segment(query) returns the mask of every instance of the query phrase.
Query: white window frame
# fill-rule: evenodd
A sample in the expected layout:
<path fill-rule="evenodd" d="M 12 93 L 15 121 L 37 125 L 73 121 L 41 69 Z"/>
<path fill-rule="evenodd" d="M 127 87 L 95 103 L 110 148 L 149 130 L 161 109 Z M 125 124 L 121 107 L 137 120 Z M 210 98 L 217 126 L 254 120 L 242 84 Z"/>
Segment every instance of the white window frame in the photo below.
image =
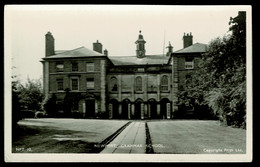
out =
<path fill-rule="evenodd" d="M 79 91 L 79 78 L 78 77 L 74 77 L 70 79 L 71 85 L 71 91 Z M 77 90 L 73 90 L 72 87 L 73 89 L 73 81 L 71 80 L 73 80 L 76 79 L 77 81 Z"/>
<path fill-rule="evenodd" d="M 168 92 L 169 90 L 169 77 L 167 75 L 163 75 L 161 78 L 161 91 L 164 92 Z M 167 79 L 167 85 L 165 83 L 163 86 L 163 82 L 162 82 L 164 77 L 165 78 Z M 166 88 L 167 87 L 167 90 L 162 89 L 165 88 Z"/>
<path fill-rule="evenodd" d="M 190 62 L 186 61 L 185 64 L 185 69 L 194 69 L 194 62 L 192 61 Z"/>
<path fill-rule="evenodd" d="M 194 58 L 190 57 L 186 57 L 185 60 L 185 69 L 194 69 Z M 191 59 L 189 60 L 186 59 Z"/>
<path fill-rule="evenodd" d="M 94 78 L 87 78 L 86 81 L 86 86 L 87 90 L 94 90 L 95 89 L 95 85 Z M 93 79 L 93 81 L 88 81 L 88 79 Z M 94 85 L 90 87 L 89 86 L 89 85 Z M 92 84 L 89 84 L 90 83 Z"/>
<path fill-rule="evenodd" d="M 64 91 L 64 80 L 63 79 L 56 79 L 56 87 L 57 85 L 56 90 L 59 91 Z M 59 84 L 60 82 L 58 81 L 61 81 L 62 80 L 62 89 L 59 89 Z"/>
<path fill-rule="evenodd" d="M 138 76 L 135 78 L 135 90 L 136 92 L 143 92 L 143 78 L 141 76 Z M 137 85 L 137 80 L 138 78 L 141 78 L 140 82 L 141 81 L 141 85 Z M 141 88 L 141 90 L 138 89 L 136 89 L 140 87 Z M 141 86 L 141 87 L 140 86 Z"/>

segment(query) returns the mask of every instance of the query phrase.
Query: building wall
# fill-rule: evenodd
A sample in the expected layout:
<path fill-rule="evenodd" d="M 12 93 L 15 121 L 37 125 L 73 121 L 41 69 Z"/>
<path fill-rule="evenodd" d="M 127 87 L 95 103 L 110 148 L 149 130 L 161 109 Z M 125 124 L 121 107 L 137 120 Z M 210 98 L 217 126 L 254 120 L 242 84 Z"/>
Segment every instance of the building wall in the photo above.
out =
<path fill-rule="evenodd" d="M 106 83 L 107 81 L 108 96 L 109 94 L 109 100 L 114 99 L 115 99 L 121 102 L 122 101 L 127 98 L 131 101 L 136 101 L 137 99 L 141 99 L 145 101 L 149 100 L 149 99 L 153 98 L 159 101 L 163 98 L 167 98 L 172 101 L 171 92 L 171 84 L 172 80 L 171 77 L 171 73 L 153 74 L 142 73 L 140 74 L 118 74 L 114 73 L 116 74 L 109 74 L 108 73 Z M 161 83 L 161 80 L 162 76 L 167 76 L 169 84 L 168 91 L 161 91 L 160 87 Z M 136 77 L 141 77 L 142 79 L 142 86 L 143 90 L 141 91 L 136 91 L 135 88 L 135 81 Z M 112 86 L 110 80 L 113 77 L 117 78 L 118 85 L 118 89 L 115 93 L 115 91 L 111 91 Z"/>
<path fill-rule="evenodd" d="M 184 55 L 177 56 L 175 57 L 177 60 L 177 70 L 176 68 L 178 75 L 177 73 L 178 79 L 178 90 L 180 90 L 185 89 L 187 85 L 186 84 L 186 76 L 189 75 L 191 76 L 191 80 L 192 78 L 194 73 L 199 67 L 199 63 L 201 62 L 201 58 L 200 54 L 186 54 Z M 193 60 L 194 65 L 193 69 L 185 69 L 185 57 L 191 57 L 195 58 Z"/>
<path fill-rule="evenodd" d="M 161 105 L 167 105 L 160 103 L 167 99 L 167 103 L 171 104 L 173 99 L 171 86 L 172 80 L 171 72 L 163 73 L 158 73 L 158 71 L 154 73 L 133 73 L 129 74 L 125 73 L 109 73 L 107 76 L 107 80 L 108 100 L 107 109 L 110 114 L 110 118 L 118 118 L 113 115 L 112 106 L 115 105 L 113 101 L 116 101 L 118 106 L 114 114 L 121 116 L 123 112 L 128 112 L 128 119 L 136 119 L 137 103 L 141 102 L 141 113 L 140 119 L 155 118 L 151 116 L 151 106 L 150 101 L 153 101 L 155 105 L 156 111 L 159 115 L 163 115 L 156 118 L 171 118 L 172 112 L 171 108 L 169 115 L 166 116 L 165 111 L 161 110 L 166 110 L 166 106 L 164 109 L 161 109 Z M 164 75 L 168 77 L 168 91 L 162 91 L 160 87 L 161 85 L 161 79 Z M 138 76 L 142 78 L 142 91 L 136 91 L 135 84 L 135 80 Z M 117 86 L 117 91 L 112 91 L 113 86 L 110 78 L 116 78 L 118 87 Z M 122 108 L 126 100 L 129 105 L 128 108 Z M 161 114 L 164 112 L 165 115 Z"/>
<path fill-rule="evenodd" d="M 84 113 L 83 108 L 83 104 L 91 94 L 95 100 L 95 112 L 98 116 L 98 112 L 106 112 L 106 85 L 105 81 L 106 75 L 107 59 L 103 58 L 85 58 L 83 59 L 74 59 L 52 60 L 43 62 L 44 66 L 44 80 L 45 86 L 44 84 L 46 94 L 49 95 L 54 93 L 57 97 L 57 101 L 63 101 L 66 93 L 65 92 L 66 88 L 70 88 L 70 92 L 73 92 L 81 94 L 82 98 L 79 102 L 78 112 Z M 71 78 L 78 78 L 78 90 L 71 90 Z M 87 78 L 94 78 L 94 89 L 87 89 Z M 56 62 L 63 62 L 64 67 L 62 72 L 56 72 Z M 86 63 L 90 63 L 94 62 L 94 72 L 87 72 L 86 67 Z M 57 90 L 57 79 L 63 79 L 63 90 Z M 78 63 L 78 71 L 72 71 L 72 63 Z"/>

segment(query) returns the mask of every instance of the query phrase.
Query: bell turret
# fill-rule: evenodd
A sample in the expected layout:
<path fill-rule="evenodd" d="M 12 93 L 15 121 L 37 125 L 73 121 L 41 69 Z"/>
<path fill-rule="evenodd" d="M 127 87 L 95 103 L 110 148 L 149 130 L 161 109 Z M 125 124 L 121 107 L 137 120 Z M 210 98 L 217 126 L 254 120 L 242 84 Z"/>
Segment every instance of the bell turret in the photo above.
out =
<path fill-rule="evenodd" d="M 138 58 L 142 58 L 145 57 L 145 44 L 146 42 L 143 38 L 143 34 L 142 36 L 141 31 L 140 29 L 138 39 L 135 43 L 137 48 L 136 51 L 136 55 Z"/>

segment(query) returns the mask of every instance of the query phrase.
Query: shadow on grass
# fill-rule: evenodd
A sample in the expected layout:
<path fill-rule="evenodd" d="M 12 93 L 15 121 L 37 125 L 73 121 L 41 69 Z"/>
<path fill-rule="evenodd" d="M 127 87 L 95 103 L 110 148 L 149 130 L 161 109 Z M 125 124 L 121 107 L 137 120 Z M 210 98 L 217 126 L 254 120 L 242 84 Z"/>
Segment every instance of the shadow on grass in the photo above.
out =
<path fill-rule="evenodd" d="M 12 153 L 95 153 L 96 151 L 94 147 L 96 143 L 92 143 L 78 139 L 74 140 L 67 139 L 63 140 L 58 140 L 53 138 L 55 137 L 52 136 L 58 135 L 62 136 L 62 135 L 66 136 L 70 135 L 71 136 L 75 136 L 75 138 L 85 137 L 86 140 L 86 138 L 87 134 L 82 132 L 80 132 L 84 136 L 78 136 L 73 135 L 76 133 L 78 134 L 80 133 L 77 131 L 73 131 L 57 129 L 49 128 L 51 127 L 31 126 L 18 125 L 14 127 L 13 126 L 12 135 Z"/>

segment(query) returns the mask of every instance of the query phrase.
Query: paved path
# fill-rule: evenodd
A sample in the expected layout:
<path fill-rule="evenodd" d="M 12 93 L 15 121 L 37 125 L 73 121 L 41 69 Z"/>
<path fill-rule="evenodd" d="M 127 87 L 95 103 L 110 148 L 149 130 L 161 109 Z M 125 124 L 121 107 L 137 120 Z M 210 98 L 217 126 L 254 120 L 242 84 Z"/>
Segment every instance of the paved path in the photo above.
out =
<path fill-rule="evenodd" d="M 127 154 L 134 153 L 145 153 L 146 149 L 146 137 L 145 126 L 145 122 L 132 122 L 111 142 L 100 152 L 103 153 L 129 153 Z"/>

